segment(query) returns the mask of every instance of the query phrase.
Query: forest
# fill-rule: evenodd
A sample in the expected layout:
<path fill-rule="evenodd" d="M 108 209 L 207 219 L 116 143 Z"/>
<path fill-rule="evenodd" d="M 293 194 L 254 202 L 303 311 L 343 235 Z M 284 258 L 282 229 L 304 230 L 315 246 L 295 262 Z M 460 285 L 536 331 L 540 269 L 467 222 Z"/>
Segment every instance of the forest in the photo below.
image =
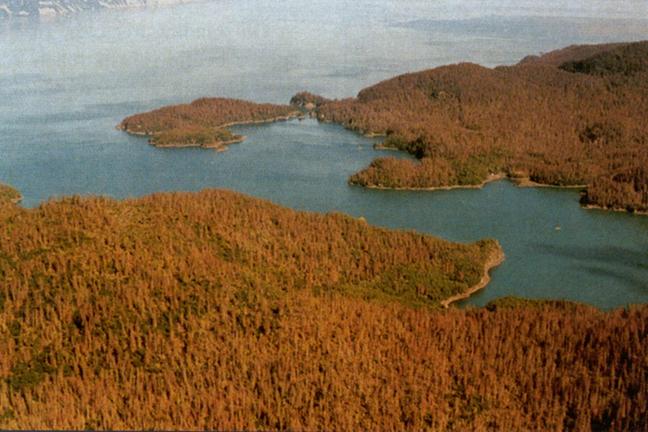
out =
<path fill-rule="evenodd" d="M 648 397 L 648 307 L 644 305 L 606 312 L 578 303 L 504 298 L 481 308 L 440 310 L 438 301 L 477 283 L 487 260 L 502 249 L 493 239 L 462 245 L 407 231 L 392 231 L 370 226 L 363 220 L 336 213 L 323 215 L 290 210 L 233 192 L 206 190 L 199 193 L 164 193 L 124 201 L 93 197 L 71 197 L 48 201 L 33 209 L 24 209 L 13 203 L 14 195 L 0 194 L 0 388 L 0 428 L 111 429 L 199 429 L 564 430 L 646 430 Z"/>
<path fill-rule="evenodd" d="M 456 64 L 396 77 L 360 91 L 356 98 L 329 101 L 307 93 L 295 95 L 296 107 L 309 100 L 317 119 L 338 123 L 361 133 L 385 135 L 384 146 L 410 152 L 418 161 L 381 157 L 350 178 L 350 183 L 370 187 L 414 189 L 458 185 L 479 185 L 491 174 L 503 173 L 511 178 L 555 186 L 581 186 L 586 190 L 582 200 L 585 205 L 642 212 L 648 211 L 648 84 L 648 42 L 619 44 L 574 46 L 539 56 L 530 56 L 513 66 L 502 66 L 492 69 L 469 63 Z"/>
<path fill-rule="evenodd" d="M 16 203 L 21 199 L 21 195 L 18 191 L 11 187 L 7 185 L 0 183 L 0 202 L 5 202 Z"/>
<path fill-rule="evenodd" d="M 214 148 L 218 150 L 224 150 L 228 144 L 240 142 L 244 140 L 242 136 L 234 134 L 226 128 L 235 124 L 258 123 L 282 120 L 303 115 L 300 111 L 288 105 L 260 104 L 235 99 L 217 98 L 201 98 L 190 103 L 163 107 L 149 112 L 134 115 L 126 118 L 120 123 L 119 128 L 131 134 L 150 136 L 149 141 L 152 145 L 160 147 L 193 147 Z"/>
<path fill-rule="evenodd" d="M 539 56 L 527 56 L 516 65 L 488 68 L 467 62 L 399 76 L 361 90 L 355 98 L 332 100 L 307 92 L 295 94 L 288 105 L 258 104 L 235 99 L 205 98 L 186 104 L 165 107 L 124 119 L 119 128 L 131 133 L 149 136 L 151 144 L 159 146 L 198 146 L 224 150 L 226 145 L 245 139 L 225 129 L 232 124 L 281 120 L 309 113 L 321 121 L 334 122 L 364 134 L 386 136 L 382 146 L 409 152 L 419 160 L 407 160 L 390 157 L 377 158 L 366 168 L 350 177 L 351 184 L 377 188 L 425 189 L 438 187 L 479 185 L 494 175 L 502 174 L 521 183 L 583 188 L 582 204 L 586 206 L 643 213 L 648 212 L 648 104 L 648 46 L 647 42 L 571 46 Z"/>

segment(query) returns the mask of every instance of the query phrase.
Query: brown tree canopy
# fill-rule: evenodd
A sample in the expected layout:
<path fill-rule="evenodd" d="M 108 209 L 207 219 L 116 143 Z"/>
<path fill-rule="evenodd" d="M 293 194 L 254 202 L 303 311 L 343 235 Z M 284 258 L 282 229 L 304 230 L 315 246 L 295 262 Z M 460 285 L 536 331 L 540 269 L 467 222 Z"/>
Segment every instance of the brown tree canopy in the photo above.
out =
<path fill-rule="evenodd" d="M 201 98 L 189 104 L 174 105 L 131 116 L 123 120 L 119 126 L 123 130 L 133 134 L 150 136 L 150 143 L 156 146 L 165 147 L 181 147 L 192 146 L 222 149 L 224 145 L 242 141 L 243 137 L 231 133 L 226 127 L 236 124 L 258 123 L 282 120 L 301 115 L 301 112 L 288 105 L 260 104 L 235 99 L 219 98 Z"/>
<path fill-rule="evenodd" d="M 0 205 L 8 203 L 15 203 L 21 199 L 21 194 L 16 190 L 9 186 L 0 183 Z"/>
<path fill-rule="evenodd" d="M 296 109 L 310 111 L 321 120 L 335 122 L 362 133 L 386 135 L 385 146 L 407 151 L 418 158 L 419 162 L 381 158 L 350 178 L 350 183 L 370 187 L 395 188 L 425 188 L 482 184 L 491 174 L 504 173 L 510 177 L 555 186 L 587 186 L 583 204 L 607 208 L 648 212 L 648 185 L 643 174 L 648 161 L 648 55 L 648 42 L 572 46 L 540 56 L 528 56 L 517 65 L 490 69 L 466 62 L 396 77 L 362 90 L 355 99 L 331 100 L 306 92 L 297 93 L 291 100 L 292 106 L 258 104 L 234 99 L 204 98 L 185 105 L 170 106 L 126 118 L 119 127 L 131 133 L 149 135 L 151 144 L 162 146 L 197 146 L 219 148 L 244 139 L 225 129 L 230 124 L 271 121 L 301 115 Z"/>
<path fill-rule="evenodd" d="M 491 68 L 465 63 L 399 76 L 362 90 L 356 98 L 321 102 L 317 107 L 318 119 L 336 122 L 359 132 L 386 135 L 385 145 L 407 151 L 419 158 L 419 162 L 382 158 L 375 161 L 366 169 L 351 177 L 350 182 L 365 186 L 414 188 L 480 184 L 491 173 L 503 172 L 514 178 L 527 177 L 536 182 L 556 186 L 587 185 L 585 203 L 604 207 L 648 211 L 648 184 L 644 175 L 648 157 L 648 42 L 570 47 L 538 57 L 525 59 L 516 66 Z"/>
<path fill-rule="evenodd" d="M 75 197 L 46 203 L 31 211 L 0 200 L 0 371 L 0 428 L 237 429 L 526 430 L 592 429 L 645 430 L 648 399 L 648 308 L 644 306 L 605 313 L 580 304 L 504 299 L 480 309 L 442 311 L 434 308 L 438 299 L 475 283 L 489 254 L 499 247 L 491 240 L 464 246 L 409 232 L 383 230 L 341 214 L 320 215 L 293 211 L 231 192 L 207 191 L 196 194 L 162 194 L 126 201 Z"/>

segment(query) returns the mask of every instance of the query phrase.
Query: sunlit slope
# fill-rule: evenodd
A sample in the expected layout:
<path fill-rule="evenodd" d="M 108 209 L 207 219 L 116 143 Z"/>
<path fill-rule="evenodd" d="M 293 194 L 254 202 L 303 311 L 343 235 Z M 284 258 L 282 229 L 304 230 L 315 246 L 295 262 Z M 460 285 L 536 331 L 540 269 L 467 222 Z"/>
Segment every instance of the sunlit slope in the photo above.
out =
<path fill-rule="evenodd" d="M 503 304 L 486 309 L 441 311 L 435 308 L 439 299 L 470 286 L 480 278 L 487 258 L 500 250 L 493 240 L 464 246 L 413 233 L 382 230 L 344 215 L 321 215 L 287 210 L 264 201 L 225 191 L 207 191 L 196 194 L 160 194 L 128 201 L 93 198 L 69 198 L 26 211 L 5 200 L 0 203 L 0 408 L 0 428 L 235 429 L 295 428 L 300 429 L 486 429 L 588 428 L 594 424 L 624 429 L 645 427 L 647 307 L 604 313 L 590 307 L 559 303 Z"/>
<path fill-rule="evenodd" d="M 356 98 L 333 101 L 319 101 L 315 110 L 320 120 L 333 121 L 363 133 L 386 134 L 385 146 L 408 151 L 420 160 L 416 161 L 382 157 L 351 178 L 352 183 L 370 187 L 399 188 L 425 188 L 443 186 L 480 184 L 491 174 L 503 172 L 514 178 L 527 178 L 538 183 L 559 186 L 587 185 L 585 204 L 632 211 L 648 210 L 648 98 L 648 42 L 637 43 L 571 47 L 537 58 L 528 58 L 514 66 L 490 69 L 474 64 L 463 63 L 399 76 L 362 90 Z"/>

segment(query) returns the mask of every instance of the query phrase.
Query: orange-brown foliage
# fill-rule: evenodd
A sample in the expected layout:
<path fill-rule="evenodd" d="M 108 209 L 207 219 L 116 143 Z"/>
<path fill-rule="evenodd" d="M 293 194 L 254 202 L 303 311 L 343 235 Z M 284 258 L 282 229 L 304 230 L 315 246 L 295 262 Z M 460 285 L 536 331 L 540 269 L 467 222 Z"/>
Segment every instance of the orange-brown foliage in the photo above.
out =
<path fill-rule="evenodd" d="M 634 176 L 648 164 L 648 42 L 573 47 L 535 59 L 527 59 L 516 66 L 491 69 L 472 64 L 458 64 L 400 76 L 363 90 L 355 98 L 321 103 L 317 109 L 318 117 L 364 133 L 381 133 L 387 135 L 385 145 L 408 151 L 418 157 L 421 162 L 379 159 L 367 169 L 351 177 L 352 183 L 368 186 L 399 187 L 429 187 L 481 183 L 490 173 L 505 172 L 512 176 L 526 176 L 537 182 L 554 185 L 592 185 L 584 201 L 605 207 L 648 210 L 647 182 L 644 175 Z"/>
<path fill-rule="evenodd" d="M 555 66 L 557 67 L 567 62 L 580 61 L 604 52 L 612 51 L 617 48 L 632 45 L 631 43 L 610 43 L 606 44 L 574 45 L 552 51 L 538 56 L 534 55 L 530 55 L 521 60 L 519 64 L 541 64 Z"/>
<path fill-rule="evenodd" d="M 606 313 L 585 306 L 545 303 L 508 307 L 508 301 L 487 309 L 444 312 L 406 306 L 412 303 L 435 305 L 443 290 L 461 289 L 478 279 L 486 256 L 496 250 L 494 241 L 461 246 L 410 232 L 389 232 L 345 216 L 300 213 L 230 192 L 207 191 L 197 194 L 161 194 L 124 202 L 95 198 L 69 198 L 25 211 L 4 200 L 0 209 L 0 428 L 239 429 L 494 429 L 646 429 L 645 408 L 648 401 L 648 310 L 646 306 Z M 369 302 L 360 297 L 381 299 Z"/>
<path fill-rule="evenodd" d="M 168 146 L 174 145 L 183 146 L 190 145 L 208 147 L 217 147 L 220 143 L 240 139 L 229 132 L 226 127 L 235 124 L 274 121 L 302 115 L 294 108 L 287 105 L 261 104 L 234 99 L 218 98 L 201 98 L 189 104 L 173 105 L 128 117 L 121 122 L 120 128 L 130 133 L 151 136 L 151 143 L 155 145 Z"/>
<path fill-rule="evenodd" d="M 187 104 L 168 106 L 145 113 L 133 115 L 123 120 L 120 126 L 125 130 L 135 133 L 153 134 L 161 131 L 179 128 L 189 125 L 196 125 L 206 127 L 222 127 L 229 124 L 271 120 L 276 117 L 286 116 L 296 111 L 295 109 L 287 105 L 261 104 L 234 99 L 220 98 L 202 98 Z"/>
<path fill-rule="evenodd" d="M 4 202 L 15 203 L 21 199 L 21 194 L 16 190 L 9 186 L 0 183 L 0 203 Z"/>

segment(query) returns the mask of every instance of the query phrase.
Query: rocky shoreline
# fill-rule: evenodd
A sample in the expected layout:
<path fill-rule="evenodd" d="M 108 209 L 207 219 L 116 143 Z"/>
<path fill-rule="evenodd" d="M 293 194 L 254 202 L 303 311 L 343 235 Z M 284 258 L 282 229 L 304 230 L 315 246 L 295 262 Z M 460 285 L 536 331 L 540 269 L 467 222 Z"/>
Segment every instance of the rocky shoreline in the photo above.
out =
<path fill-rule="evenodd" d="M 482 277 L 478 283 L 462 293 L 450 297 L 440 302 L 441 306 L 447 309 L 452 303 L 469 298 L 473 294 L 487 286 L 491 279 L 489 272 L 494 268 L 502 264 L 505 259 L 505 255 L 498 243 L 498 248 L 491 253 L 491 255 L 484 266 Z"/>
<path fill-rule="evenodd" d="M 437 191 L 444 190 L 467 189 L 480 189 L 489 183 L 507 178 L 506 174 L 502 173 L 497 173 L 495 174 L 491 174 L 481 183 L 473 185 L 451 185 L 445 186 L 423 187 L 419 188 L 415 187 L 391 187 L 376 185 L 357 185 L 368 189 L 385 190 L 408 191 Z"/>

